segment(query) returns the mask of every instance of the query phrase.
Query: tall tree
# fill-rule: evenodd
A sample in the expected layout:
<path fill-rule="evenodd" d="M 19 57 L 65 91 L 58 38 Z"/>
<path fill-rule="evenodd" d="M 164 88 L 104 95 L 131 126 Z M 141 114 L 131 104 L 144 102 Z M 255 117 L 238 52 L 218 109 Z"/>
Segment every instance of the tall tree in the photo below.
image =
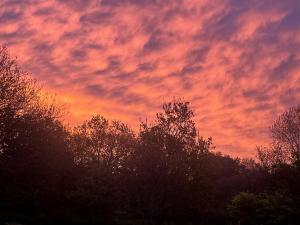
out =
<path fill-rule="evenodd" d="M 257 147 L 257 157 L 263 167 L 270 169 L 278 167 L 280 165 L 289 164 L 296 165 L 300 166 L 300 106 L 296 107 L 293 107 L 279 116 L 271 126 L 270 129 L 270 134 L 272 141 L 268 148 L 262 147 Z"/>
<path fill-rule="evenodd" d="M 276 144 L 282 147 L 289 156 L 292 163 L 299 163 L 300 161 L 300 106 L 296 107 L 294 107 L 290 108 L 287 112 L 283 113 L 274 123 L 271 127 L 270 130 L 271 132 L 271 136 Z"/>
<path fill-rule="evenodd" d="M 21 116 L 27 112 L 31 109 L 33 104 L 36 100 L 38 91 L 35 87 L 35 83 L 32 79 L 28 78 L 27 74 L 22 71 L 14 60 L 9 56 L 6 48 L 0 46 L 0 152 L 4 152 L 7 148 L 7 142 L 15 138 L 15 135 L 13 131 L 15 124 L 15 119 Z"/>

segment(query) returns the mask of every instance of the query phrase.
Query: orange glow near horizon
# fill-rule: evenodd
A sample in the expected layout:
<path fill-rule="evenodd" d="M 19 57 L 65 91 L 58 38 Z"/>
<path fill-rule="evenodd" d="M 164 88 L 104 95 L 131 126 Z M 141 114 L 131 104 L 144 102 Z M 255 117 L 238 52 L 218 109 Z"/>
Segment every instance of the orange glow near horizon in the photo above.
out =
<path fill-rule="evenodd" d="M 22 0 L 3 0 L 0 4 L 0 44 L 7 46 L 12 56 L 16 56 L 21 66 L 44 85 L 46 90 L 57 94 L 59 102 L 65 103 L 69 112 L 65 122 L 77 125 L 94 114 L 100 114 L 110 119 L 119 119 L 136 129 L 141 121 L 153 119 L 156 112 L 160 111 L 162 103 L 169 101 L 175 96 L 190 102 L 192 107 L 200 134 L 206 137 L 211 136 L 218 151 L 234 156 L 245 157 L 254 156 L 255 146 L 268 143 L 268 127 L 277 116 L 290 107 L 300 104 L 300 5 L 298 0 L 275 1 L 269 0 L 237 0 L 166 0 L 162 1 L 150 0 L 53 0 L 42 1 Z"/>

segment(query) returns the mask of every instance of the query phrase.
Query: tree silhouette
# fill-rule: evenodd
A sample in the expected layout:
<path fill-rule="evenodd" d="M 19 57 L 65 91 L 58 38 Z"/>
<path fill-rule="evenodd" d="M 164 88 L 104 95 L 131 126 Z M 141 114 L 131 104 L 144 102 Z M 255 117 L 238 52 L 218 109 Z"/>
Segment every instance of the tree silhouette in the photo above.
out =
<path fill-rule="evenodd" d="M 258 147 L 258 160 L 233 158 L 216 152 L 211 138 L 205 139 L 197 129 L 194 120 L 194 114 L 189 103 L 178 99 L 163 104 L 162 112 L 157 113 L 153 124 L 141 123 L 140 130 L 136 132 L 120 121 L 111 121 L 100 115 L 93 116 L 79 126 L 68 129 L 60 119 L 61 109 L 54 100 L 46 97 L 33 79 L 19 68 L 15 60 L 10 58 L 5 48 L 1 48 L 0 53 L 0 225 L 15 221 L 24 224 L 50 225 L 55 224 L 72 225 L 103 224 L 110 225 L 182 225 L 186 224 L 221 225 L 225 224 L 240 225 L 256 224 L 267 225 L 300 224 L 300 193 L 299 140 L 300 129 L 299 107 L 292 108 L 280 116 L 271 127 L 272 144 L 267 148 Z"/>
<path fill-rule="evenodd" d="M 271 169 L 277 167 L 281 165 L 288 164 L 299 165 L 300 155 L 300 107 L 293 107 L 278 117 L 278 118 L 272 125 L 270 128 L 272 142 L 268 148 L 264 147 L 257 147 L 257 155 L 258 159 L 263 167 Z"/>
<path fill-rule="evenodd" d="M 282 148 L 288 155 L 291 162 L 295 164 L 299 164 L 300 158 L 300 106 L 296 107 L 293 107 L 286 112 L 281 115 L 274 123 L 271 127 L 271 136 L 274 140 L 274 142 Z"/>

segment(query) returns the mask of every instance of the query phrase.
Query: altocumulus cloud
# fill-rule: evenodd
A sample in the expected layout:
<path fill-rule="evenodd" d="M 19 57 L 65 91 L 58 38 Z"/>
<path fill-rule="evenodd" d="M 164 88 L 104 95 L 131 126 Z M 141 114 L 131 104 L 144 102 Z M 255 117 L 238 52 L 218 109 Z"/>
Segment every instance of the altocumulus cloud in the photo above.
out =
<path fill-rule="evenodd" d="M 24 69 L 28 70 L 50 90 L 60 94 L 62 100 L 70 104 L 70 120 L 76 124 L 95 112 L 111 118 L 121 119 L 136 127 L 146 116 L 150 118 L 159 108 L 161 103 L 178 96 L 190 101 L 195 112 L 198 127 L 203 135 L 213 137 L 219 150 L 232 155 L 251 156 L 256 144 L 262 144 L 268 139 L 267 126 L 280 113 L 294 104 L 299 104 L 300 94 L 300 5 L 298 0 L 275 1 L 271 0 L 203 0 L 174 0 L 170 1 L 148 0 L 21 0 L 5 0 L 0 2 L 0 43 L 8 46 L 12 55 L 17 56 Z"/>

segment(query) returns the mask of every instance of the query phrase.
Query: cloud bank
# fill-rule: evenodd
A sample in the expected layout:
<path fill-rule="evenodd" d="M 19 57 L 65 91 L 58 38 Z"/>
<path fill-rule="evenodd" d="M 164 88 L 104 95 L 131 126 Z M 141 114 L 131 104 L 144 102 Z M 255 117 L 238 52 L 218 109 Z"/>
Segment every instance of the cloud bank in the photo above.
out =
<path fill-rule="evenodd" d="M 162 103 L 176 96 L 190 101 L 196 115 L 197 125 L 202 135 L 213 137 L 218 151 L 237 156 L 250 156 L 254 154 L 255 145 L 266 143 L 268 136 L 268 125 L 282 112 L 292 106 L 300 103 L 300 4 L 298 0 L 275 1 L 271 0 L 119 0 L 2 0 L 0 4 L 0 44 L 7 45 L 12 55 L 17 56 L 24 69 L 32 73 L 34 77 L 43 82 L 47 89 L 57 93 L 60 99 L 70 105 L 69 120 L 75 123 L 87 119 L 91 114 L 99 113 L 109 118 L 124 120 L 134 128 L 147 117 L 151 119 Z"/>

